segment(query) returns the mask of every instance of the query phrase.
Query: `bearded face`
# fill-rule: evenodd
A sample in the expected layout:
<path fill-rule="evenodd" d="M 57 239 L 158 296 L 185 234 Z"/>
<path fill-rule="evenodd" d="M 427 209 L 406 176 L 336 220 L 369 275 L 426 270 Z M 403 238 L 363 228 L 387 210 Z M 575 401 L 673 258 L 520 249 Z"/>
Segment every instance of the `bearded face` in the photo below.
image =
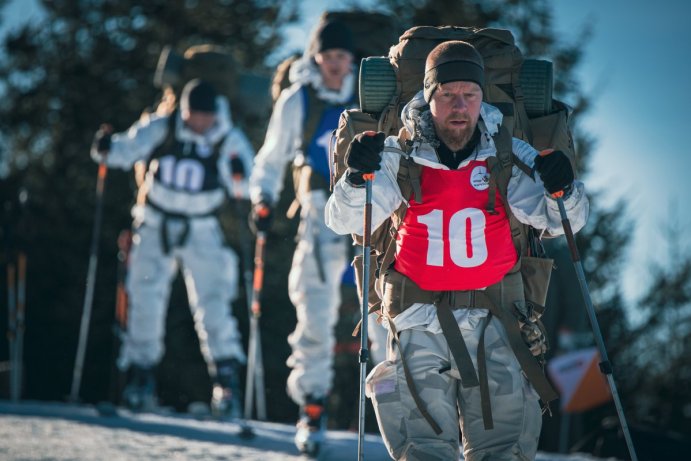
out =
<path fill-rule="evenodd" d="M 453 151 L 457 151 L 465 147 L 475 131 L 479 118 L 482 100 L 482 89 L 477 83 L 464 81 L 455 81 L 441 84 L 434 93 L 430 101 L 430 108 L 436 132 L 439 139 Z"/>

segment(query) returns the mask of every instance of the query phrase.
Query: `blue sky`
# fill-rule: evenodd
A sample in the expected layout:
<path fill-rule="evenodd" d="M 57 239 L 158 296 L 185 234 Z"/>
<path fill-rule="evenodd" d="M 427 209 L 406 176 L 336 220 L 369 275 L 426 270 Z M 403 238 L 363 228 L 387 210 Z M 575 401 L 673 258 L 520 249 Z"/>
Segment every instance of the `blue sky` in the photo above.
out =
<path fill-rule="evenodd" d="M 631 216 L 636 219 L 625 277 L 625 288 L 628 299 L 634 299 L 647 287 L 650 262 L 666 261 L 671 253 L 691 252 L 691 232 L 682 232 L 680 248 L 671 249 L 666 241 L 666 227 L 675 221 L 682 228 L 691 227 L 691 206 L 685 203 L 687 176 L 691 174 L 691 143 L 685 140 L 691 129 L 687 122 L 691 108 L 691 29 L 687 26 L 691 11 L 691 2 L 684 0 L 667 0 L 655 2 L 648 0 L 553 0 L 555 28 L 566 42 L 577 40 L 577 33 L 587 21 L 594 23 L 594 36 L 585 45 L 585 57 L 579 73 L 584 89 L 594 95 L 594 107 L 583 122 L 598 141 L 590 166 L 592 171 L 585 179 L 591 190 L 598 189 L 604 204 L 612 204 L 616 199 L 625 198 Z M 323 10 L 342 4 L 334 0 L 317 1 L 309 0 L 302 3 L 305 26 L 289 29 L 287 46 L 294 50 L 303 44 L 310 29 Z M 35 0 L 13 0 L 4 12 L 0 33 L 16 24 L 17 18 L 25 20 L 39 15 Z"/>
<path fill-rule="evenodd" d="M 683 0 L 648 1 L 602 0 L 556 0 L 555 22 L 568 41 L 575 38 L 574 33 L 585 21 L 594 21 L 594 37 L 586 46 L 585 61 L 579 72 L 584 88 L 596 95 L 594 108 L 583 123 L 599 141 L 591 165 L 591 173 L 587 180 L 589 185 L 599 188 L 606 199 L 625 198 L 631 215 L 636 220 L 625 285 L 628 297 L 640 294 L 649 282 L 649 264 L 654 261 L 667 261 L 672 253 L 691 252 L 691 232 L 682 232 L 680 248 L 669 248 L 667 226 L 675 222 L 682 228 L 691 227 L 691 208 L 686 201 L 688 193 L 684 186 L 690 184 L 691 164 L 691 145 L 683 140 L 690 131 L 688 124 L 691 101 L 691 30 L 688 26 L 691 3 Z"/>

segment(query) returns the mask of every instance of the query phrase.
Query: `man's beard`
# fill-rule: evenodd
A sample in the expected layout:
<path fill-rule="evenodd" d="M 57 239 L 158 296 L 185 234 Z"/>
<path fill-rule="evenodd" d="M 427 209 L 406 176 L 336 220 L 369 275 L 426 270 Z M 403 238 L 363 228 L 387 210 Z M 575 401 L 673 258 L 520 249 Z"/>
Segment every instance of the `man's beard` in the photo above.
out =
<path fill-rule="evenodd" d="M 455 152 L 464 148 L 473 136 L 476 128 L 477 122 L 473 122 L 469 119 L 467 119 L 468 125 L 461 130 L 448 128 L 446 125 L 440 126 L 439 125 L 435 126 L 438 138 L 450 149 Z"/>

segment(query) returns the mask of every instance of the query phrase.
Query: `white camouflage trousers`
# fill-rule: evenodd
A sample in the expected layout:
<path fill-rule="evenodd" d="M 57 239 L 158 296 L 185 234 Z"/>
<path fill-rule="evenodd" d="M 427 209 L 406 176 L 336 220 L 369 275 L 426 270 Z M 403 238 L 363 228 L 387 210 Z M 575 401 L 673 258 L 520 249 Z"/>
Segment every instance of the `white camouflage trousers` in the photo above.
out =
<path fill-rule="evenodd" d="M 352 241 L 350 237 L 336 234 L 324 224 L 324 210 L 327 196 L 323 191 L 314 191 L 306 195 L 301 208 L 300 225 L 298 232 L 298 241 L 289 275 L 289 297 L 296 309 L 297 321 L 296 329 L 287 339 L 293 351 L 286 363 L 292 370 L 288 378 L 287 392 L 296 404 L 302 405 L 308 395 L 318 398 L 327 396 L 332 387 L 335 338 L 334 328 L 337 322 L 341 303 L 341 282 L 348 263 L 348 247 Z M 368 316 L 368 328 L 370 343 L 370 355 L 375 363 L 384 360 L 387 329 L 376 322 L 376 313 Z"/>
<path fill-rule="evenodd" d="M 220 359 L 235 358 L 244 363 L 245 357 L 236 321 L 231 312 L 231 301 L 237 296 L 238 276 L 238 259 L 234 252 L 225 245 L 218 220 L 213 216 L 189 219 L 189 229 L 185 244 L 179 247 L 172 246 L 169 252 L 165 254 L 161 236 L 162 215 L 147 208 L 145 221 L 135 229 L 126 284 L 129 300 L 129 314 L 127 331 L 120 354 L 119 365 L 123 369 L 132 364 L 143 366 L 154 366 L 162 359 L 164 349 L 165 322 L 171 286 L 179 268 L 182 269 L 190 307 L 204 356 L 208 364 Z M 170 240 L 174 241 L 183 233 L 184 226 L 179 219 L 168 219 L 168 230 Z"/>
<path fill-rule="evenodd" d="M 511 349 L 504 329 L 496 318 L 492 318 L 485 332 L 485 343 L 489 390 L 494 428 L 488 431 L 484 428 L 479 387 L 465 388 L 461 386 L 460 375 L 436 320 L 426 327 L 406 329 L 398 333 L 406 364 L 410 369 L 416 389 L 430 414 L 443 430 L 438 436 L 418 409 L 407 385 L 398 349 L 394 346 L 386 352 L 388 359 L 374 368 L 367 378 L 367 395 L 372 399 L 380 430 L 388 450 L 393 459 L 411 461 L 458 460 L 460 455 L 459 444 L 459 425 L 461 430 L 465 461 L 525 461 L 535 459 L 541 426 L 541 412 L 537 395 L 522 373 L 517 360 Z M 477 353 L 480 331 L 478 326 L 485 317 L 482 309 L 454 311 L 477 372 Z"/>
<path fill-rule="evenodd" d="M 297 246 L 294 254 L 288 282 L 289 297 L 296 309 L 297 323 L 296 328 L 288 337 L 292 352 L 287 361 L 287 365 L 292 369 L 287 382 L 287 393 L 299 405 L 304 404 L 306 396 L 310 395 L 316 398 L 325 397 L 331 389 L 333 376 L 333 366 L 335 339 L 334 328 L 338 318 L 338 312 L 341 302 L 341 281 L 347 265 L 347 238 L 336 234 L 324 224 L 324 209 L 326 197 L 323 191 L 314 191 L 306 195 L 302 204 Z"/>

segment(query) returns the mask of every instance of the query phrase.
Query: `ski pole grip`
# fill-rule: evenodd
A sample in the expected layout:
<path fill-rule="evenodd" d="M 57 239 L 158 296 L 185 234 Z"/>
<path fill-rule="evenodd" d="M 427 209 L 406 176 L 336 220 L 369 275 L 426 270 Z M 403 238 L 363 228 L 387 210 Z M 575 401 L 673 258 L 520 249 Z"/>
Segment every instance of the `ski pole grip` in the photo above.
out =
<path fill-rule="evenodd" d="M 551 148 L 549 149 L 545 149 L 539 152 L 539 156 L 541 157 L 545 157 L 551 154 L 556 150 Z M 556 199 L 556 198 L 560 198 L 564 196 L 564 191 L 562 190 L 563 191 L 558 191 L 551 194 L 552 197 Z"/>
<path fill-rule="evenodd" d="M 375 175 L 372 171 L 372 173 L 366 173 L 362 174 L 363 179 L 366 181 L 373 181 L 375 177 Z M 372 130 L 368 130 L 363 132 L 363 135 L 373 137 L 377 135 L 377 132 Z"/>

